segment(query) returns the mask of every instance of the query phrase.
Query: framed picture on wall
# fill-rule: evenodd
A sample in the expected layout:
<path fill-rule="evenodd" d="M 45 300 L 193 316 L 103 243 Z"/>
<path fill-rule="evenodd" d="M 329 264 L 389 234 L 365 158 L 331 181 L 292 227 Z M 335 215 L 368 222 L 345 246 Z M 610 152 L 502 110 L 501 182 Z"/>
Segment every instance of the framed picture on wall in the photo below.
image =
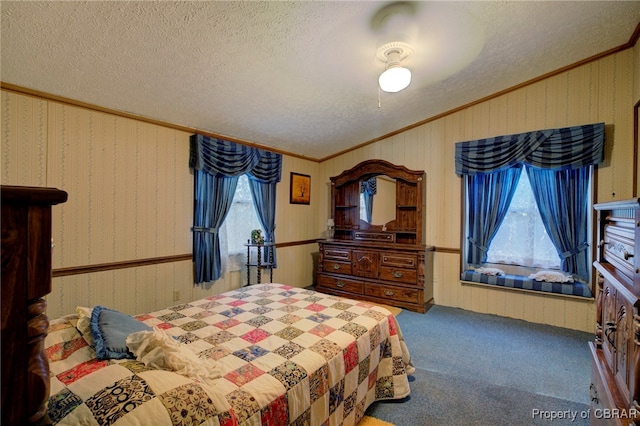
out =
<path fill-rule="evenodd" d="M 290 179 L 290 204 L 303 204 L 310 205 L 310 176 L 302 174 L 291 172 Z"/>

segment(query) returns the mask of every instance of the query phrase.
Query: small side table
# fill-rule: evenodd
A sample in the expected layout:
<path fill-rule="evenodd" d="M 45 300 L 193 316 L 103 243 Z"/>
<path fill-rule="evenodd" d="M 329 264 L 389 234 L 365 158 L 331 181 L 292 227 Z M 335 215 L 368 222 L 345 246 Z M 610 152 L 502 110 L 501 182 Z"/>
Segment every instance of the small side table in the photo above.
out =
<path fill-rule="evenodd" d="M 257 284 L 261 284 L 262 270 L 265 269 L 269 269 L 269 282 L 273 282 L 273 252 L 271 248 L 276 246 L 274 243 L 268 243 L 267 242 L 260 244 L 248 243 L 244 244 L 247 248 L 247 259 L 246 263 L 247 269 L 247 285 L 251 285 L 251 267 L 257 267 Z M 262 259 L 262 248 L 268 248 L 268 256 L 265 262 Z M 252 249 L 256 249 L 256 261 L 252 263 L 251 254 Z"/>

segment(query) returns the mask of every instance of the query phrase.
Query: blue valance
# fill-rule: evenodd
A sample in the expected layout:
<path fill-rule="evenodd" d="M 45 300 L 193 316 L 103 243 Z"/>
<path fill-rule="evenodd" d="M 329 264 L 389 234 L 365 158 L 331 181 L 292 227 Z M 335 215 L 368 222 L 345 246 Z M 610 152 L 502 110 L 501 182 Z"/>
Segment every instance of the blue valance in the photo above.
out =
<path fill-rule="evenodd" d="M 366 180 L 362 180 L 360 183 L 360 192 L 362 193 L 366 193 L 370 195 L 375 195 L 377 192 L 377 179 L 375 176 Z"/>
<path fill-rule="evenodd" d="M 238 176 L 246 173 L 253 180 L 265 183 L 276 183 L 281 180 L 282 156 L 283 155 L 265 150 L 198 134 L 193 134 L 190 139 L 190 157 L 189 164 L 191 168 L 203 171 L 214 176 Z"/>
<path fill-rule="evenodd" d="M 521 163 L 544 169 L 574 169 L 601 163 L 604 158 L 604 151 L 605 129 L 604 123 L 591 124 L 564 128 L 543 130 L 456 143 L 455 148 L 455 161 L 456 175 L 470 175 L 484 173 L 490 173 L 509 168 Z"/>

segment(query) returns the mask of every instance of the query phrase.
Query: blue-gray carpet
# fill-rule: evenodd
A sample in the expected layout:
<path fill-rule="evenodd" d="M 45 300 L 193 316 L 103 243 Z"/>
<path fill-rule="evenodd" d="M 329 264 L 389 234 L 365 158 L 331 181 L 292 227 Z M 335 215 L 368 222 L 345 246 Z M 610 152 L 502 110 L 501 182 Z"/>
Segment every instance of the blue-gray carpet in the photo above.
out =
<path fill-rule="evenodd" d="M 404 310 L 397 318 L 408 345 L 416 371 L 411 380 L 411 396 L 400 402 L 376 402 L 368 409 L 367 414 L 398 426 L 431 425 L 571 425 L 588 425 L 589 393 L 591 359 L 587 343 L 593 338 L 593 334 L 434 305 L 425 315 Z"/>

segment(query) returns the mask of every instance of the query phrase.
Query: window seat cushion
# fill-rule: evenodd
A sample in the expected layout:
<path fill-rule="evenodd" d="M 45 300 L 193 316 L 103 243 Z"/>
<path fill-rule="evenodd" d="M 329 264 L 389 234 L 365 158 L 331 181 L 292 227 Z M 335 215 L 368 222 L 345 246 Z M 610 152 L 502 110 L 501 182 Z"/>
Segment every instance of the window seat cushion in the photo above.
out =
<path fill-rule="evenodd" d="M 472 270 L 466 270 L 461 275 L 461 280 L 466 282 L 479 283 L 519 289 L 544 292 L 577 296 L 590 298 L 593 297 L 591 290 L 586 284 L 576 281 L 572 283 L 566 283 L 539 281 L 527 277 L 523 275 L 514 275 L 510 274 L 498 275 L 492 275 L 482 274 Z"/>

